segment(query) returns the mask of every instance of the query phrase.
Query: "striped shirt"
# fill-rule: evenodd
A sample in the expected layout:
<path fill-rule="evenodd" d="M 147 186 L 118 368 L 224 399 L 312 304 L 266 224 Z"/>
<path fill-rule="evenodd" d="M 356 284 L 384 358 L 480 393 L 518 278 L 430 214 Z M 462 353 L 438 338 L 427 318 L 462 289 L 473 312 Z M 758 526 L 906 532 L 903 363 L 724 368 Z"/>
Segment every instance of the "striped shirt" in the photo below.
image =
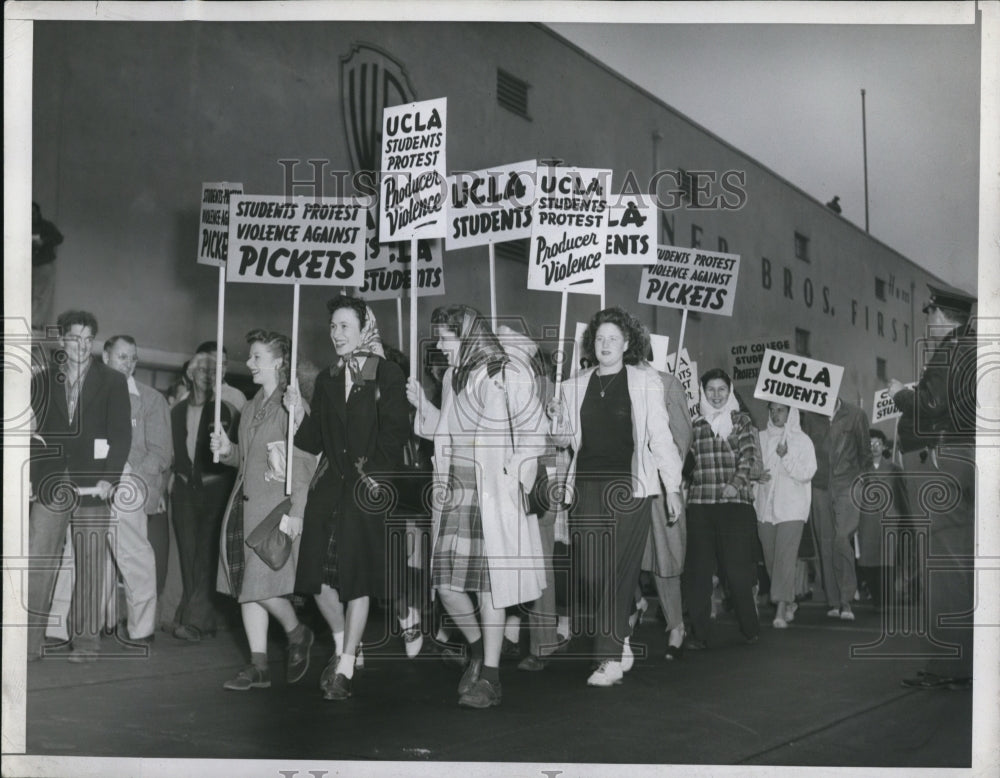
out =
<path fill-rule="evenodd" d="M 688 498 L 688 503 L 713 503 L 732 502 L 753 503 L 751 472 L 762 467 L 755 441 L 755 429 L 748 414 L 733 411 L 733 431 L 727 439 L 717 438 L 706 420 L 698 419 L 694 425 L 694 435 L 691 451 L 694 457 L 695 466 Z M 729 498 L 722 497 L 723 490 L 728 484 L 737 488 L 738 496 Z"/>

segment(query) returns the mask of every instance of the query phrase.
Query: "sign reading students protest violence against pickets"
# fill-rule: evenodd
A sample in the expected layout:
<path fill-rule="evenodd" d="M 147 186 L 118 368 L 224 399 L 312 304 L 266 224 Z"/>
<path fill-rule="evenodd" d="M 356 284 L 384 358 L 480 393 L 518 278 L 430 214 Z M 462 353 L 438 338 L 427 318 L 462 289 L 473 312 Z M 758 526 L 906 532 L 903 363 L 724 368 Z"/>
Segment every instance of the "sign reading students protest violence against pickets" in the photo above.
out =
<path fill-rule="evenodd" d="M 609 199 L 609 225 L 604 262 L 605 266 L 618 265 L 649 265 L 656 262 L 657 242 L 657 210 L 654 198 L 648 195 L 636 194 L 621 194 L 613 196 Z"/>
<path fill-rule="evenodd" d="M 530 237 L 532 229 L 532 206 L 534 202 L 537 165 L 534 160 L 477 171 L 457 173 L 448 178 L 449 194 L 447 248 L 451 250 Z"/>
<path fill-rule="evenodd" d="M 229 204 L 231 196 L 244 193 L 242 183 L 221 183 L 203 183 L 201 203 L 198 263 L 223 267 L 226 263 L 228 246 L 229 224 Z"/>
<path fill-rule="evenodd" d="M 546 291 L 561 291 L 599 295 L 603 292 L 604 278 L 602 262 L 606 246 L 608 215 L 606 194 L 611 182 L 611 170 L 554 167 L 539 168 L 528 276 L 528 289 Z"/>
<path fill-rule="evenodd" d="M 397 298 L 408 294 L 411 287 L 410 260 L 410 245 L 408 241 L 397 244 L 384 244 L 380 246 L 380 254 L 385 261 L 383 266 L 381 257 L 376 267 L 365 266 L 364 283 L 359 293 L 367 300 L 381 300 Z M 417 272 L 418 280 L 417 297 L 424 297 L 445 294 L 442 240 L 420 240 L 417 245 Z"/>
<path fill-rule="evenodd" d="M 360 286 L 363 280 L 366 231 L 366 199 L 235 195 L 230 200 L 229 248 L 226 279 L 231 282 L 286 284 Z"/>
<path fill-rule="evenodd" d="M 874 396 L 872 420 L 873 424 L 898 418 L 902 415 L 902 411 L 897 407 L 892 396 L 889 394 L 888 387 L 876 392 Z M 905 388 L 912 389 L 916 387 L 916 382 L 912 382 L 904 385 Z"/>
<path fill-rule="evenodd" d="M 835 411 L 836 402 L 844 372 L 843 367 L 788 353 L 767 349 L 764 355 L 753 397 L 832 417 Z"/>
<path fill-rule="evenodd" d="M 446 138 L 446 98 L 431 100 L 384 108 L 383 112 L 379 236 L 380 242 L 397 242 L 414 238 L 443 238 L 447 231 Z"/>
<path fill-rule="evenodd" d="M 675 376 L 681 383 L 686 395 L 689 414 L 692 420 L 701 416 L 700 405 L 700 384 L 699 384 L 697 363 L 690 360 L 689 354 L 686 348 L 681 348 L 680 359 Z M 673 366 L 676 355 L 672 354 L 668 357 L 669 365 Z"/>
<path fill-rule="evenodd" d="M 760 365 L 763 360 L 764 352 L 768 349 L 779 351 L 791 352 L 793 348 L 793 340 L 788 338 L 762 337 L 757 339 L 733 344 L 730 348 L 730 374 L 734 382 L 743 383 L 755 383 L 758 377 Z"/>
<path fill-rule="evenodd" d="M 642 274 L 638 301 L 642 303 L 721 315 L 732 316 L 737 284 L 740 259 L 738 255 L 661 246 L 657 250 L 657 262 L 646 267 Z"/>

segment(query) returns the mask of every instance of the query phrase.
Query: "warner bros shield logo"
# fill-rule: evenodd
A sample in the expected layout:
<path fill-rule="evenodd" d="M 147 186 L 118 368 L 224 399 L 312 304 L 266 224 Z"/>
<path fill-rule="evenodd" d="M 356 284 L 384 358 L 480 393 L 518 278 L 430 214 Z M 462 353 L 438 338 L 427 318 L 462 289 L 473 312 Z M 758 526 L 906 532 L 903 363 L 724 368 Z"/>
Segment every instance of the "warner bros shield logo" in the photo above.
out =
<path fill-rule="evenodd" d="M 416 101 L 415 92 L 405 70 L 397 60 L 381 49 L 369 44 L 355 43 L 350 52 L 341 58 L 341 92 L 342 110 L 348 147 L 354 171 L 377 171 L 379 167 L 382 137 L 382 117 L 384 108 Z"/>

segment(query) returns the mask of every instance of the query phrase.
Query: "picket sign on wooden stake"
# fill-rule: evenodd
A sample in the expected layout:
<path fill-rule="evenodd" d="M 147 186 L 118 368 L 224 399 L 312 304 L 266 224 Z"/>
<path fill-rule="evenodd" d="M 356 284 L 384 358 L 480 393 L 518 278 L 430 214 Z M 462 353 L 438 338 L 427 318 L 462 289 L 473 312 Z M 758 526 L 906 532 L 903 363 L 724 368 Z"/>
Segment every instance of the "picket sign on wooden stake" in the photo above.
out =
<path fill-rule="evenodd" d="M 221 418 L 221 398 L 223 353 L 223 331 L 226 273 L 226 268 L 224 264 L 219 267 L 218 284 L 218 300 L 217 309 L 216 354 L 215 394 L 214 403 L 214 430 L 218 432 L 222 431 Z M 219 452 L 214 452 L 213 457 L 214 464 L 219 462 Z"/>
<path fill-rule="evenodd" d="M 294 386 L 298 391 L 297 372 L 297 350 L 300 298 L 300 284 L 293 284 L 293 303 L 290 366 L 289 371 L 289 385 Z M 285 490 L 286 495 L 290 495 L 292 490 L 293 449 L 295 430 L 295 405 L 289 408 L 289 415 L 286 445 L 286 467 Z"/>
<path fill-rule="evenodd" d="M 489 270 L 490 292 L 491 318 L 491 329 L 495 334 L 497 329 L 497 311 L 496 294 L 495 277 L 496 273 L 495 268 L 495 249 L 493 241 L 488 243 L 489 255 Z"/>
<path fill-rule="evenodd" d="M 417 311 L 418 277 L 417 263 L 418 249 L 418 238 L 412 238 L 410 242 L 410 334 L 410 373 L 411 377 L 417 378 L 418 374 Z"/>
<path fill-rule="evenodd" d="M 564 342 L 567 311 L 568 293 L 562 290 L 561 297 L 560 318 L 559 322 L 558 345 L 556 351 L 556 369 L 555 386 L 553 398 L 557 401 L 561 401 L 561 389 L 563 369 L 566 359 L 566 350 Z M 557 419 L 551 419 L 551 429 L 554 434 L 557 430 Z"/>
<path fill-rule="evenodd" d="M 679 366 L 681 355 L 681 351 L 683 348 L 688 312 L 687 308 L 682 310 L 682 319 L 679 337 L 673 369 L 673 374 L 676 376 Z"/>
<path fill-rule="evenodd" d="M 403 342 L 403 319 L 402 296 L 396 298 L 397 324 L 397 343 L 399 348 L 402 349 Z"/>

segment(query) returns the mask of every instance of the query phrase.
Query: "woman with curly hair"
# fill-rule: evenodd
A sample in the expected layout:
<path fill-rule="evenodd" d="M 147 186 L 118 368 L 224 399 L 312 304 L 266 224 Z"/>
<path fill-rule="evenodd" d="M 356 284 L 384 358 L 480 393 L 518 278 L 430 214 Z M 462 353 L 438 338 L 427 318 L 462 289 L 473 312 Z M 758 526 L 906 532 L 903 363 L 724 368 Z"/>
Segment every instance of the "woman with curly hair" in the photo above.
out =
<path fill-rule="evenodd" d="M 237 441 L 231 441 L 223 430 L 210 435 L 210 447 L 223 464 L 239 468 L 223 522 L 216 589 L 239 600 L 251 654 L 251 663 L 223 685 L 225 689 L 241 691 L 271 686 L 266 653 L 269 616 L 278 619 L 289 638 L 286 677 L 288 684 L 300 680 L 307 672 L 313 635 L 307 626 L 300 623 L 288 596 L 293 592 L 299 544 L 295 537 L 291 554 L 281 569 L 273 570 L 244 543 L 246 537 L 285 500 L 285 461 L 288 415 L 282 404 L 282 396 L 289 379 L 290 343 L 287 336 L 255 329 L 246 335 L 250 350 L 247 363 L 253 382 L 261 387 L 245 408 L 240 420 Z"/>
<path fill-rule="evenodd" d="M 761 471 L 757 433 L 749 414 L 741 411 L 728 373 L 715 367 L 701 375 L 702 397 L 700 407 L 702 416 L 695 422 L 692 449 L 694 468 L 687 506 L 687 545 L 685 566 L 682 576 L 682 597 L 691 619 L 691 634 L 684 646 L 690 650 L 706 648 L 711 616 L 712 577 L 718 564 L 719 578 L 727 580 L 741 633 L 748 643 L 755 643 L 759 636 L 759 624 L 754 597 L 756 522 L 752 481 L 755 473 Z"/>
<path fill-rule="evenodd" d="M 564 385 L 565 397 L 550 402 L 549 413 L 556 421 L 552 437 L 557 446 L 573 448 L 573 456 L 567 476 L 567 490 L 572 496 L 571 523 L 585 522 L 598 539 L 612 537 L 614 563 L 610 570 L 599 568 L 594 571 L 600 591 L 595 614 L 597 633 L 595 653 L 601 662 L 586 683 L 593 686 L 609 686 L 620 683 L 633 658 L 627 644 L 634 593 L 639 580 L 641 562 L 652 519 L 652 501 L 661 495 L 661 480 L 666 492 L 666 522 L 675 522 L 682 511 L 680 491 L 682 464 L 671 433 L 662 382 L 657 372 L 644 362 L 649 338 L 639 320 L 618 306 L 600 311 L 591 319 L 582 339 L 583 356 L 596 364 L 576 375 Z M 597 560 L 605 555 L 598 549 Z"/>
<path fill-rule="evenodd" d="M 522 493 L 532 487 L 537 469 L 537 457 L 545 451 L 543 415 L 532 370 L 509 359 L 485 317 L 469 306 L 456 305 L 437 308 L 431 317 L 440 350 L 446 354 L 450 366 L 444 377 L 441 409 L 434 408 L 417 381 L 411 378 L 406 389 L 409 400 L 417 409 L 415 432 L 435 442 L 435 482 L 440 485 L 432 513 L 432 584 L 445 610 L 471 646 L 469 660 L 458 688 L 460 706 L 485 708 L 501 704 L 501 688 L 498 672 L 507 606 L 536 601 L 545 585 L 544 562 L 537 522 L 527 520 Z M 478 602 L 478 613 L 472 598 L 474 593 Z"/>

